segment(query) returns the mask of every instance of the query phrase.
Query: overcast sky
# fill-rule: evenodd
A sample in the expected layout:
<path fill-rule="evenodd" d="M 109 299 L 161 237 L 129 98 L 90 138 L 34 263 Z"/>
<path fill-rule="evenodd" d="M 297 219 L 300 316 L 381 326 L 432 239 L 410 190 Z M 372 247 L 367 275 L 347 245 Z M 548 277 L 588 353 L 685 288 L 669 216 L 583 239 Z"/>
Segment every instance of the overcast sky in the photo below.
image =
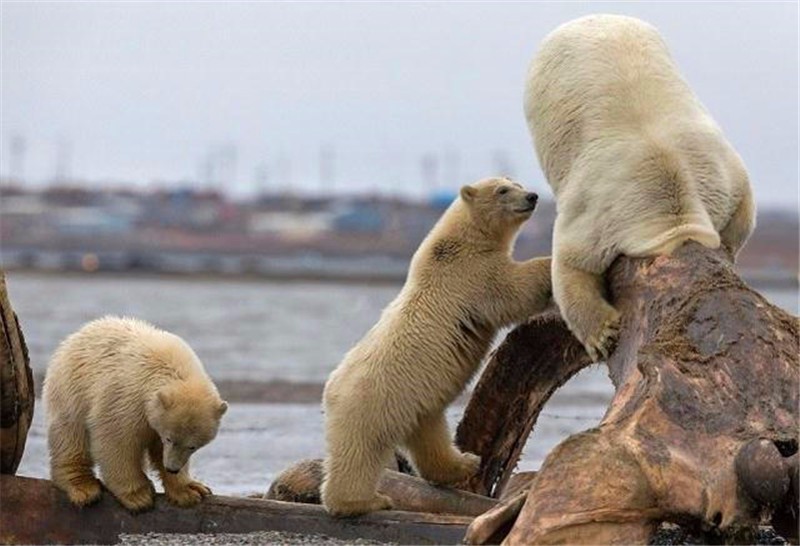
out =
<path fill-rule="evenodd" d="M 358 3 L 336 4 L 300 3 L 2 2 L 2 103 L 0 173 L 7 176 L 13 169 L 12 140 L 24 141 L 23 176 L 41 185 L 59 173 L 107 185 L 125 182 L 145 185 L 209 178 L 208 159 L 229 157 L 225 171 L 235 178 L 228 186 L 239 194 L 253 190 L 257 185 L 315 191 L 319 188 L 419 195 L 432 185 L 446 190 L 505 169 L 529 186 L 547 192 L 535 159 L 522 112 L 522 91 L 526 68 L 541 39 L 558 24 L 590 12 L 615 12 L 641 17 L 659 27 L 684 74 L 746 161 L 760 204 L 796 208 L 798 200 L 798 8 L 796 3 Z"/>

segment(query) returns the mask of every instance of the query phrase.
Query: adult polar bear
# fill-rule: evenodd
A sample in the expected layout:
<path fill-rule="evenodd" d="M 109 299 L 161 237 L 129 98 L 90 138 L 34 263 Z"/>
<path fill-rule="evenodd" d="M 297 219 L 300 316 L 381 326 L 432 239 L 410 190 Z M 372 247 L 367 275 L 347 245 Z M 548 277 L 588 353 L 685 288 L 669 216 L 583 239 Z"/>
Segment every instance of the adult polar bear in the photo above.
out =
<path fill-rule="evenodd" d="M 636 257 L 668 254 L 690 238 L 714 249 L 722 243 L 735 256 L 755 227 L 755 208 L 744 163 L 681 76 L 656 28 L 635 18 L 611 15 L 592 15 L 566 23 L 546 37 L 530 68 L 525 95 L 525 111 L 540 163 L 556 197 L 558 212 L 554 228 L 552 272 L 554 297 L 569 328 L 595 360 L 608 356 L 616 337 L 619 314 L 604 298 L 603 274 L 619 254 Z"/>

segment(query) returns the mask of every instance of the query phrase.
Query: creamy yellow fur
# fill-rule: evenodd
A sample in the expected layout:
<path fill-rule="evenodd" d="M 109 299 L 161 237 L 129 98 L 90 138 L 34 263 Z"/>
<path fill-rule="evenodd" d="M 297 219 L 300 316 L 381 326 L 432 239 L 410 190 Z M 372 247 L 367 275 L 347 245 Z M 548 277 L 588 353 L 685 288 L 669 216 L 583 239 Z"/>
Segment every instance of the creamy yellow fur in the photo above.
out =
<path fill-rule="evenodd" d="M 105 485 L 125 507 L 133 511 L 152 507 L 154 488 L 145 473 L 145 456 L 160 476 L 168 499 L 181 506 L 194 505 L 211 492 L 207 487 L 190 477 L 188 459 L 193 451 L 211 441 L 216 435 L 221 417 L 227 408 L 194 352 L 181 338 L 134 319 L 107 317 L 89 323 L 63 341 L 51 359 L 44 385 L 44 398 L 46 403 L 52 480 L 77 506 L 96 502 L 102 491 L 93 471 L 94 464 L 98 465 Z"/>
<path fill-rule="evenodd" d="M 545 308 L 551 299 L 549 258 L 515 262 L 510 255 L 519 226 L 531 215 L 536 198 L 508 179 L 487 179 L 461 189 L 461 196 L 448 209 L 414 255 L 404 288 L 382 313 L 379 321 L 347 355 L 327 381 L 324 394 L 327 451 L 322 499 L 327 510 L 337 516 L 353 515 L 391 507 L 390 499 L 375 492 L 381 469 L 399 445 L 408 451 L 420 476 L 431 481 L 444 484 L 458 482 L 475 472 L 480 459 L 472 454 L 459 452 L 452 443 L 444 415 L 445 408 L 460 393 L 485 356 L 498 329 L 522 321 Z"/>
<path fill-rule="evenodd" d="M 755 208 L 747 174 L 740 158 L 680 74 L 658 32 L 647 23 L 625 16 L 595 15 L 566 23 L 546 37 L 530 68 L 525 95 L 525 111 L 541 165 L 557 198 L 558 214 L 554 228 L 553 273 L 553 295 L 569 327 L 594 359 L 605 357 L 613 345 L 619 318 L 617 312 L 604 298 L 603 274 L 619 254 L 637 257 L 669 253 L 690 238 L 714 249 L 722 242 L 735 256 L 755 227 Z"/>

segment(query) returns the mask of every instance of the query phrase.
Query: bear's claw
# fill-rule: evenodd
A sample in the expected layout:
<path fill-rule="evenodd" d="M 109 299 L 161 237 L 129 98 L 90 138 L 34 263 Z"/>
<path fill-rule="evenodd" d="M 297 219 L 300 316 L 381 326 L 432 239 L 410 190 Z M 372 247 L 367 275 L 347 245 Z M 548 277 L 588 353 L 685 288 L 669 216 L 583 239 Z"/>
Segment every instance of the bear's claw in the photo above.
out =
<path fill-rule="evenodd" d="M 211 495 L 211 490 L 201 482 L 196 481 L 192 481 L 179 486 L 165 487 L 165 493 L 168 501 L 175 505 L 183 507 L 193 506 L 199 503 L 206 496 Z"/>
<path fill-rule="evenodd" d="M 461 454 L 461 464 L 466 478 L 473 476 L 478 470 L 480 466 L 481 461 L 481 457 L 472 453 L 465 452 Z"/>
<path fill-rule="evenodd" d="M 422 472 L 422 477 L 435 484 L 446 485 L 451 485 L 460 483 L 472 477 L 479 469 L 481 458 L 477 455 L 465 452 L 466 453 L 460 453 L 450 462 L 438 469 L 435 474 L 428 473 L 428 475 Z"/>
<path fill-rule="evenodd" d="M 597 330 L 588 336 L 583 344 L 586 351 L 594 362 L 607 360 L 614 351 L 619 333 L 619 316 L 616 312 L 615 314 L 607 318 Z"/>

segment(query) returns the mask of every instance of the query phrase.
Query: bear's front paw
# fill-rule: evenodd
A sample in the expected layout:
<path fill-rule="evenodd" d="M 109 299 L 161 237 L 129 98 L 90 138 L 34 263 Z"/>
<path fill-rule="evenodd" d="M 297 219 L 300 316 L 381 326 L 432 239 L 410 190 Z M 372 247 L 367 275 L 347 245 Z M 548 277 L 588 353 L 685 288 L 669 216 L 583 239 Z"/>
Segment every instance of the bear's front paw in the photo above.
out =
<path fill-rule="evenodd" d="M 116 497 L 123 506 L 132 512 L 140 512 L 152 508 L 154 504 L 154 490 L 152 484 L 149 483 L 131 491 L 120 494 L 115 493 Z"/>
<path fill-rule="evenodd" d="M 597 328 L 587 335 L 583 344 L 591 359 L 595 362 L 603 360 L 607 360 L 615 349 L 619 331 L 620 315 L 615 309 L 611 308 L 607 316 L 602 320 L 597 323 Z"/>
<path fill-rule="evenodd" d="M 481 458 L 475 454 L 469 453 L 458 453 L 453 459 L 441 464 L 434 470 L 423 473 L 423 477 L 434 484 L 445 485 L 453 485 L 461 483 L 472 477 L 479 469 Z"/>
<path fill-rule="evenodd" d="M 182 507 L 187 507 L 196 505 L 206 496 L 211 495 L 211 490 L 201 482 L 196 481 L 192 481 L 178 486 L 165 487 L 165 493 L 168 501 L 175 505 Z"/>
<path fill-rule="evenodd" d="M 99 500 L 102 490 L 100 482 L 95 478 L 86 479 L 78 483 L 70 483 L 65 490 L 71 502 L 77 506 L 87 506 Z"/>
<path fill-rule="evenodd" d="M 481 457 L 472 453 L 465 452 L 461 454 L 461 464 L 466 478 L 472 477 L 475 473 L 476 474 L 480 466 L 481 461 Z"/>

